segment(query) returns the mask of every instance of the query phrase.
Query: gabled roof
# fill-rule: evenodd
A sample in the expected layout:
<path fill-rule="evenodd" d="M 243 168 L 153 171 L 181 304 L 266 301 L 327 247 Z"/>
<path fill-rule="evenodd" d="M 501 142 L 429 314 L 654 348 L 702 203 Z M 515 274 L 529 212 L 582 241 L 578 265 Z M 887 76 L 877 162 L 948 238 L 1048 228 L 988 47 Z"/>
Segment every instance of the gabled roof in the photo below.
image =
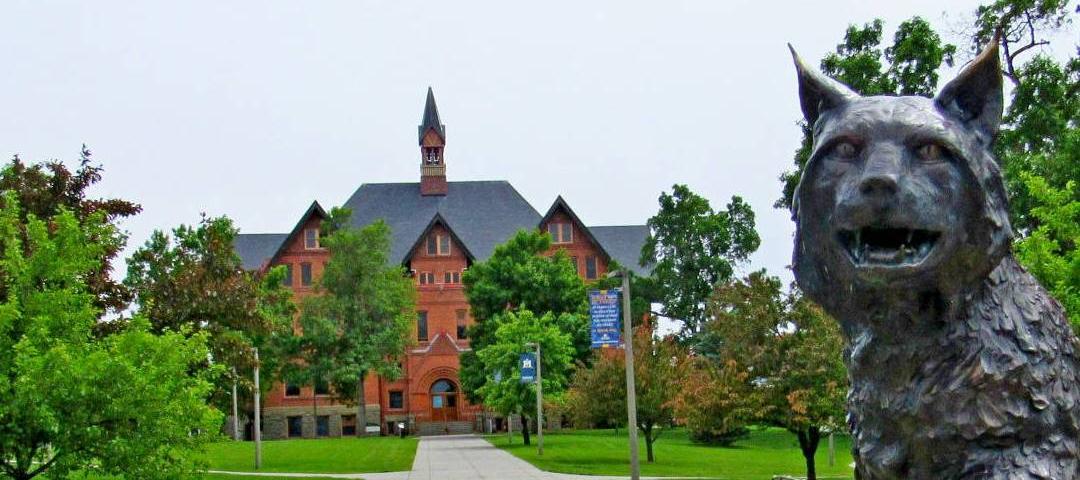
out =
<path fill-rule="evenodd" d="M 592 243 L 597 246 L 600 250 L 607 258 L 611 258 L 610 254 L 602 243 L 594 236 L 589 227 L 585 225 L 571 208 L 561 195 L 559 195 L 537 225 L 538 228 L 548 221 L 560 210 L 565 212 L 571 219 L 574 223 L 578 225 Z"/>
<path fill-rule="evenodd" d="M 485 260 L 493 253 L 495 246 L 506 241 L 519 230 L 534 230 L 542 217 L 507 181 L 465 181 L 461 182 L 449 182 L 446 196 L 421 196 L 419 183 L 377 183 L 361 185 L 343 205 L 352 211 L 351 225 L 362 227 L 380 218 L 390 226 L 392 238 L 390 260 L 396 263 L 403 262 L 421 236 L 427 229 L 437 214 L 450 226 L 461 244 L 478 260 Z"/>
<path fill-rule="evenodd" d="M 421 123 L 418 128 L 419 143 L 422 145 L 424 135 L 428 129 L 434 129 L 439 136 L 445 140 L 445 126 L 441 122 L 432 89 L 429 85 L 423 116 Z"/>
<path fill-rule="evenodd" d="M 282 253 L 285 248 L 301 233 L 303 227 L 312 216 L 317 216 L 321 219 L 329 218 L 326 212 L 317 201 L 314 201 L 300 218 L 290 233 L 284 234 L 277 233 L 261 234 L 238 234 L 234 242 L 234 247 L 237 253 L 241 257 L 243 268 L 250 270 L 260 269 L 266 266 Z"/>
<path fill-rule="evenodd" d="M 282 233 L 257 233 L 255 234 L 238 234 L 234 240 L 234 249 L 241 259 L 243 269 L 250 271 L 262 269 L 284 241 L 288 234 Z"/>
<path fill-rule="evenodd" d="M 643 267 L 639 265 L 641 250 L 651 233 L 647 225 L 631 225 L 629 226 L 598 226 L 588 227 L 591 232 L 613 259 L 639 276 L 648 276 L 651 272 L 651 266 Z"/>
<path fill-rule="evenodd" d="M 463 251 L 467 259 L 471 262 L 475 260 L 475 257 L 460 238 L 445 220 L 440 213 L 436 213 L 428 225 L 417 238 L 413 245 L 409 248 L 408 252 L 402 262 L 405 263 L 409 262 L 414 254 L 428 236 L 428 233 L 437 225 L 442 225 L 450 234 L 453 240 Z"/>

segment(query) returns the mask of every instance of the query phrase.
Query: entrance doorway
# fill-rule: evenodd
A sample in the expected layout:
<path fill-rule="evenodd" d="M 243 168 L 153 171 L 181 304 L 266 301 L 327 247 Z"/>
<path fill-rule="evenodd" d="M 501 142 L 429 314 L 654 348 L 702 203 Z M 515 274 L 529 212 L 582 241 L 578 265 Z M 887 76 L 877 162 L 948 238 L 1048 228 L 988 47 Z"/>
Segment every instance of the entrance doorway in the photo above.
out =
<path fill-rule="evenodd" d="M 446 379 L 441 379 L 432 384 L 430 391 L 431 403 L 431 417 L 433 421 L 453 421 L 457 420 L 458 416 L 457 402 L 458 394 L 453 383 Z"/>

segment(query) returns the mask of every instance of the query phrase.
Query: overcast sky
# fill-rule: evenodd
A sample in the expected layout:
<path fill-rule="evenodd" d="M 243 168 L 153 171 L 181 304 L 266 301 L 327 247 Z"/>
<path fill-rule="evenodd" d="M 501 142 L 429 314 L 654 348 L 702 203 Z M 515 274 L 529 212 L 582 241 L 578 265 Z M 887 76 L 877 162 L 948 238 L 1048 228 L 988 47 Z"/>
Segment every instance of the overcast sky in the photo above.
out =
<path fill-rule="evenodd" d="M 327 207 L 341 205 L 361 183 L 419 181 L 417 131 L 427 86 L 432 85 L 447 132 L 446 164 L 450 181 L 508 179 L 541 214 L 560 193 L 588 225 L 640 224 L 657 211 L 657 195 L 682 182 L 720 208 L 738 194 L 754 207 L 763 243 L 747 268 L 764 268 L 787 279 L 793 228 L 787 212 L 771 208 L 780 191 L 779 174 L 790 167 L 799 136 L 795 77 L 785 43 L 790 42 L 813 64 L 837 44 L 848 24 L 884 18 L 889 39 L 899 21 L 921 14 L 964 50 L 967 41 L 959 36 L 977 1 L 914 0 L 900 2 L 630 1 L 454 2 L 76 2 L 4 1 L 0 12 L 0 157 L 18 154 L 26 161 L 61 159 L 74 165 L 81 144 L 86 142 L 105 169 L 104 180 L 92 193 L 137 201 L 145 212 L 124 224 L 133 247 L 142 244 L 152 230 L 196 222 L 200 212 L 232 217 L 243 232 L 287 232 L 314 198 Z"/>

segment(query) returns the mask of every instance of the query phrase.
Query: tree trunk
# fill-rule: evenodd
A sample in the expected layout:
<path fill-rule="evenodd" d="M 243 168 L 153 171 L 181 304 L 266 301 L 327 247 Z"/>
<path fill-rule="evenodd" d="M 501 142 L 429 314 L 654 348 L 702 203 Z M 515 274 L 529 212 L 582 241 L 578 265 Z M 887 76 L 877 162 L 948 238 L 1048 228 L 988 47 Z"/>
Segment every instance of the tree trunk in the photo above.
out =
<path fill-rule="evenodd" d="M 644 437 L 646 445 L 647 457 L 647 463 L 653 463 L 654 459 L 653 444 L 655 440 L 653 435 L 654 431 L 652 427 L 643 429 Z"/>
<path fill-rule="evenodd" d="M 530 434 L 528 424 L 528 419 L 523 415 L 521 415 L 522 428 L 523 440 L 524 445 L 530 445 Z"/>
<path fill-rule="evenodd" d="M 366 420 L 366 404 L 364 383 L 365 379 L 365 373 L 361 373 L 358 383 L 357 401 L 358 405 L 358 410 L 356 424 L 357 437 L 366 436 L 367 431 Z"/>
<path fill-rule="evenodd" d="M 812 426 L 805 430 L 801 430 L 797 432 L 800 448 L 805 459 L 807 471 L 807 480 L 816 480 L 815 454 L 820 440 L 820 429 L 816 426 Z"/>

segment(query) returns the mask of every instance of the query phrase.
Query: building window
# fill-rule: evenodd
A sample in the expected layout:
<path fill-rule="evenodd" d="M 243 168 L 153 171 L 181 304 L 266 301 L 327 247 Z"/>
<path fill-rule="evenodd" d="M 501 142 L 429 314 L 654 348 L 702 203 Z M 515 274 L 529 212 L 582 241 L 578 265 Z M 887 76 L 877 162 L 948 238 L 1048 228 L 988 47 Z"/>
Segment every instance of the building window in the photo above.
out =
<path fill-rule="evenodd" d="M 403 409 L 403 392 L 398 390 L 394 390 L 389 392 L 389 409 Z"/>
<path fill-rule="evenodd" d="M 287 436 L 291 438 L 302 437 L 302 416 L 288 416 L 287 419 Z"/>
<path fill-rule="evenodd" d="M 356 415 L 342 415 L 342 435 L 356 435 Z"/>
<path fill-rule="evenodd" d="M 328 437 L 330 432 L 329 431 L 329 415 L 321 415 L 316 417 L 316 435 L 319 437 Z"/>
<path fill-rule="evenodd" d="M 421 272 L 419 275 L 419 285 L 429 285 L 435 283 L 435 277 L 434 273 L 430 272 Z"/>
<path fill-rule="evenodd" d="M 446 256 L 450 255 L 450 235 L 432 234 L 427 237 L 427 255 L 432 256 Z"/>
<path fill-rule="evenodd" d="M 310 286 L 312 283 L 312 263 L 301 263 L 301 286 Z"/>
<path fill-rule="evenodd" d="M 457 284 L 461 283 L 461 272 L 455 271 L 448 271 L 444 273 L 444 283 L 451 284 Z"/>
<path fill-rule="evenodd" d="M 299 385 L 291 383 L 286 383 L 285 396 L 288 397 L 296 397 L 300 395 L 301 390 Z"/>
<path fill-rule="evenodd" d="M 284 264 L 285 268 L 285 275 L 282 282 L 284 286 L 291 287 L 293 284 L 293 271 L 292 264 Z"/>
<path fill-rule="evenodd" d="M 457 339 L 467 339 L 467 325 L 466 310 L 462 309 L 458 309 L 456 312 Z"/>
<path fill-rule="evenodd" d="M 319 249 L 319 232 L 317 228 L 312 228 L 310 229 L 306 229 L 304 233 L 304 245 L 305 249 Z"/>
<path fill-rule="evenodd" d="M 595 256 L 587 256 L 585 261 L 586 279 L 597 279 L 597 260 Z"/>
<path fill-rule="evenodd" d="M 567 244 L 573 242 L 572 225 L 569 223 L 550 223 L 548 226 L 548 231 L 552 238 L 554 244 Z"/>
<path fill-rule="evenodd" d="M 428 341 L 428 320 L 426 311 L 419 311 L 417 319 L 417 335 L 418 341 Z"/>
<path fill-rule="evenodd" d="M 320 379 L 315 382 L 314 389 L 314 395 L 329 395 L 329 386 L 328 382 Z"/>

